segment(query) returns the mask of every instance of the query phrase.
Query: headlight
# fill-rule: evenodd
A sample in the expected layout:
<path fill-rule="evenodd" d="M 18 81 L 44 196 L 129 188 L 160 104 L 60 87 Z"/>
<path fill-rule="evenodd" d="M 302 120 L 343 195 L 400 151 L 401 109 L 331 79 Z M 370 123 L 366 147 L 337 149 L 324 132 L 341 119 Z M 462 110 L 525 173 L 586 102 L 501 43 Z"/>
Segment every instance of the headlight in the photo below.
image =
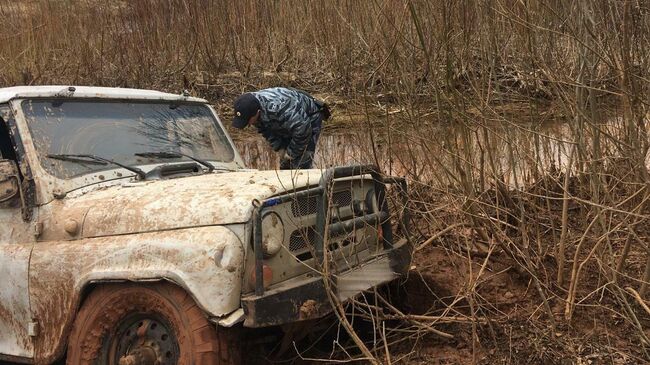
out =
<path fill-rule="evenodd" d="M 267 256 L 273 256 L 281 249 L 284 239 L 284 226 L 278 214 L 271 212 L 265 215 L 262 220 L 262 245 L 263 253 Z"/>

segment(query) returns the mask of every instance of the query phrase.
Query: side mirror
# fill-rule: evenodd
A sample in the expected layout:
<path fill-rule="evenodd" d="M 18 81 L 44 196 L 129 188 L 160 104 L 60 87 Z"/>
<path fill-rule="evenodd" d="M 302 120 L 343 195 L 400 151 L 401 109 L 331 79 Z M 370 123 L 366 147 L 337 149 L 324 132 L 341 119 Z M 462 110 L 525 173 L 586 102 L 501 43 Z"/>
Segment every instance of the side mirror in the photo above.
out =
<path fill-rule="evenodd" d="M 14 161 L 8 160 L 0 160 L 0 204 L 4 205 L 3 203 L 9 202 L 20 194 L 20 182 L 18 169 Z"/>

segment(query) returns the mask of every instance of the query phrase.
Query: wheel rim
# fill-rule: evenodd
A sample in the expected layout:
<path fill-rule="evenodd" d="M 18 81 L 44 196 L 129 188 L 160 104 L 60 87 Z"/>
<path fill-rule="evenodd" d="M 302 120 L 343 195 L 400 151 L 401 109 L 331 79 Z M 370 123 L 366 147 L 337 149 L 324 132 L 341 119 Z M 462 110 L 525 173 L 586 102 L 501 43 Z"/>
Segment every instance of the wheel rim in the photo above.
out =
<path fill-rule="evenodd" d="M 96 365 L 175 365 L 179 361 L 180 351 L 176 335 L 168 321 L 154 313 L 135 313 L 124 318 L 118 325 L 115 330 L 106 334 Z"/>

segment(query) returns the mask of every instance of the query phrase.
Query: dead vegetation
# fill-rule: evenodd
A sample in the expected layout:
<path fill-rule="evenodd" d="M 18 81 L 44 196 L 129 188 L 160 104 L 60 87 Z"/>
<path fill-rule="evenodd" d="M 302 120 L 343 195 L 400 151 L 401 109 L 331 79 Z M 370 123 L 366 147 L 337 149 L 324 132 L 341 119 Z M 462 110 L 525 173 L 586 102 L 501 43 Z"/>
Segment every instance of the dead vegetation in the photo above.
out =
<path fill-rule="evenodd" d="M 352 342 L 334 341 L 333 349 L 311 361 L 428 364 L 522 364 L 637 364 L 649 361 L 650 206 L 650 176 L 647 168 L 650 79 L 650 7 L 646 1 L 446 1 L 231 1 L 217 0 L 99 2 L 92 0 L 60 1 L 2 2 L 0 83 L 4 85 L 60 83 L 152 88 L 178 92 L 184 88 L 216 102 L 227 118 L 231 97 L 244 90 L 273 85 L 293 85 L 330 98 L 336 106 L 334 123 L 349 123 L 370 139 L 369 159 L 393 171 L 408 175 L 413 195 L 408 207 L 416 221 L 417 250 L 411 274 L 403 287 L 341 307 L 334 302 L 342 328 Z M 568 130 L 562 140 L 544 133 L 536 126 L 548 120 L 565 122 Z M 288 363 L 310 357 L 296 344 L 297 354 Z M 440 134 L 439 125 L 452 126 L 454 133 Z M 358 332 L 360 318 L 369 328 Z"/>

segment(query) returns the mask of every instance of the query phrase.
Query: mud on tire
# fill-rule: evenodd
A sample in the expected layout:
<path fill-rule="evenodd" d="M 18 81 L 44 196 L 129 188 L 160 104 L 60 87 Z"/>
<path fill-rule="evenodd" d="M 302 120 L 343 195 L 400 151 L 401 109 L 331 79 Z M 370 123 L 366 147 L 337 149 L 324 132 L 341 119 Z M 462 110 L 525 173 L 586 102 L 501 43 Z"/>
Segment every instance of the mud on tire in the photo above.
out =
<path fill-rule="evenodd" d="M 68 344 L 67 365 L 84 365 L 88 364 L 117 365 L 123 356 L 147 357 L 155 356 L 160 364 L 205 365 L 209 364 L 224 365 L 240 364 L 239 343 L 233 329 L 216 328 L 215 324 L 210 323 L 202 311 L 185 291 L 177 286 L 166 283 L 149 283 L 145 285 L 131 284 L 109 284 L 96 288 L 87 298 L 76 317 Z M 134 348 L 140 352 L 135 354 Z"/>

